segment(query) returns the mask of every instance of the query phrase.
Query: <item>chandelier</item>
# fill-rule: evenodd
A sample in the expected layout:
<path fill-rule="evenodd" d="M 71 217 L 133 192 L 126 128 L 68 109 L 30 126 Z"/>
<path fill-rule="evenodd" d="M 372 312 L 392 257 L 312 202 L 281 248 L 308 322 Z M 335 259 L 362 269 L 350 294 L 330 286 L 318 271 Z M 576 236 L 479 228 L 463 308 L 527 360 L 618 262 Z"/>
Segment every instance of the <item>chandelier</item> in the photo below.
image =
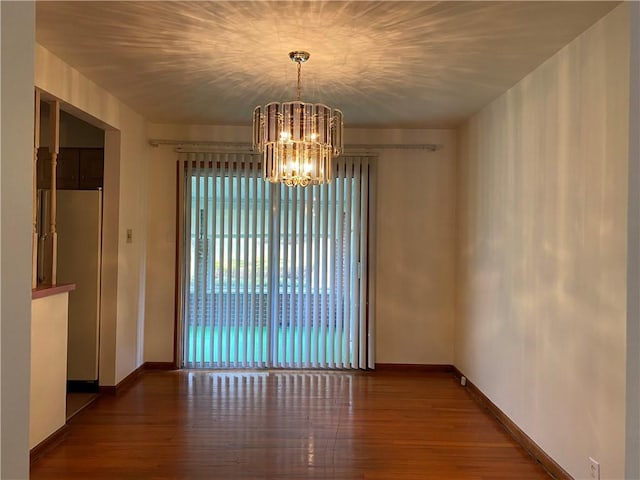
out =
<path fill-rule="evenodd" d="M 343 149 L 343 113 L 337 109 L 333 110 L 325 105 L 301 102 L 301 64 L 309 59 L 310 53 L 302 51 L 294 51 L 289 54 L 290 59 L 297 64 L 297 100 L 283 103 L 272 102 L 263 107 L 259 106 L 255 108 L 253 116 L 253 149 L 263 155 L 263 174 L 265 179 L 273 183 L 283 183 L 288 186 L 302 186 L 322 184 L 331 182 L 332 157 L 340 155 Z"/>

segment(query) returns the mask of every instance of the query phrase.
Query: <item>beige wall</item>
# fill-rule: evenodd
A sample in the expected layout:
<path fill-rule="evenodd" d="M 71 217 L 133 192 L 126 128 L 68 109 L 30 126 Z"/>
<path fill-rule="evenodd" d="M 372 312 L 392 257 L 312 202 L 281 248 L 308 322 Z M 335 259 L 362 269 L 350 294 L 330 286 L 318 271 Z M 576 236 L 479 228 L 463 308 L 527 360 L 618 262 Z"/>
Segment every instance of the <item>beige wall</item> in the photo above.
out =
<path fill-rule="evenodd" d="M 150 147 L 146 138 L 146 121 L 138 114 L 65 63 L 40 45 L 36 45 L 35 86 L 64 102 L 62 107 L 86 121 L 106 130 L 103 230 L 103 272 L 100 368 L 100 384 L 114 386 L 142 363 L 142 351 L 144 320 L 144 301 L 147 211 L 147 188 Z M 133 243 L 126 243 L 126 229 L 133 229 Z"/>
<path fill-rule="evenodd" d="M 460 132 L 458 315 L 456 325 L 455 364 L 538 444 L 575 478 L 589 478 L 589 455 L 601 462 L 602 479 L 624 479 L 625 401 L 626 253 L 627 216 L 628 68 L 628 6 L 623 4 L 463 125 Z"/>
<path fill-rule="evenodd" d="M 455 221 L 455 185 L 456 149 L 455 132 L 450 130 L 367 130 L 353 129 L 345 133 L 345 142 L 356 144 L 436 144 L 442 146 L 437 151 L 417 150 L 381 150 L 377 165 L 376 204 L 375 210 L 376 240 L 375 262 L 376 270 L 375 307 L 376 334 L 376 363 L 453 364 Z"/>
<path fill-rule="evenodd" d="M 31 242 L 33 131 L 33 53 L 35 33 L 35 8 L 33 2 L 4 2 L 0 3 L 1 98 L 0 137 L 0 350 L 1 381 L 0 394 L 0 479 L 27 479 L 29 470 L 29 409 L 31 282 Z"/>
<path fill-rule="evenodd" d="M 626 455 L 625 478 L 640 478 L 640 407 L 640 294 L 640 222 L 640 134 L 640 62 L 640 3 L 632 2 L 629 7 L 630 13 L 630 92 L 629 105 L 634 107 L 629 111 L 629 144 L 627 234 L 627 335 L 626 403 Z"/>
<path fill-rule="evenodd" d="M 119 204 L 118 271 L 117 283 L 118 299 L 117 307 L 116 364 L 116 384 L 143 363 L 145 282 L 147 229 L 147 196 L 149 164 L 149 147 L 146 137 L 146 126 L 141 116 L 133 114 L 124 118 L 121 127 L 120 195 Z M 126 243 L 126 229 L 132 229 L 133 240 L 131 244 Z"/>
<path fill-rule="evenodd" d="M 65 425 L 66 421 L 67 346 L 68 311 L 68 292 L 32 300 L 31 330 L 31 346 L 32 352 L 31 359 L 30 404 L 30 434 L 29 449 L 34 447 Z"/>
<path fill-rule="evenodd" d="M 392 143 L 407 144 L 436 143 L 444 147 L 436 152 L 421 150 L 382 150 L 377 163 L 378 174 L 376 212 L 377 233 L 376 264 L 376 362 L 381 363 L 453 363 L 455 195 L 455 138 L 453 130 L 365 130 L 347 129 L 345 143 Z M 176 157 L 174 147 L 166 146 L 153 149 L 149 185 L 149 221 L 147 259 L 147 289 L 144 357 L 146 361 L 172 361 L 174 324 Z M 149 138 L 166 139 L 247 142 L 252 137 L 250 128 L 234 127 L 150 125 Z"/>

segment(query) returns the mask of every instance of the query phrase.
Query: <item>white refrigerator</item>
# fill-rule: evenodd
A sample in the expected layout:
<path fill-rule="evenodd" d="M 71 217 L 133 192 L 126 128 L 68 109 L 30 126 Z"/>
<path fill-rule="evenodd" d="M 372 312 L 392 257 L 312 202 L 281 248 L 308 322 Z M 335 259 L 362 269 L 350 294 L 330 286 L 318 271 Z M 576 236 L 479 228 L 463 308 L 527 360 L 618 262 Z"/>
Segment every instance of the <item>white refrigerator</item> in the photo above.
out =
<path fill-rule="evenodd" d="M 57 222 L 58 242 L 57 283 L 75 283 L 77 288 L 69 293 L 69 303 L 67 379 L 72 382 L 86 382 L 94 384 L 97 389 L 99 368 L 100 294 L 101 288 L 102 202 L 102 190 L 57 190 Z"/>

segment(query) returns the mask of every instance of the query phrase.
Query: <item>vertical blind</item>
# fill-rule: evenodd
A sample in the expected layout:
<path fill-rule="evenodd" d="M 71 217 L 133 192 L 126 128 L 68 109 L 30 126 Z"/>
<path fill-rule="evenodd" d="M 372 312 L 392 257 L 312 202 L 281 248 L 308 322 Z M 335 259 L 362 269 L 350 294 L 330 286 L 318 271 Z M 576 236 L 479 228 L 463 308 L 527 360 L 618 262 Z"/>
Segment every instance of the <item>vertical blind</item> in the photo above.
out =
<path fill-rule="evenodd" d="M 182 232 L 181 313 L 182 365 L 189 368 L 225 367 L 238 368 L 366 368 L 372 347 L 367 320 L 369 157 L 340 157 L 334 165 L 334 180 L 328 185 L 292 188 L 262 180 L 259 157 L 248 154 L 204 153 L 183 153 L 180 159 L 182 211 L 179 219 Z"/>

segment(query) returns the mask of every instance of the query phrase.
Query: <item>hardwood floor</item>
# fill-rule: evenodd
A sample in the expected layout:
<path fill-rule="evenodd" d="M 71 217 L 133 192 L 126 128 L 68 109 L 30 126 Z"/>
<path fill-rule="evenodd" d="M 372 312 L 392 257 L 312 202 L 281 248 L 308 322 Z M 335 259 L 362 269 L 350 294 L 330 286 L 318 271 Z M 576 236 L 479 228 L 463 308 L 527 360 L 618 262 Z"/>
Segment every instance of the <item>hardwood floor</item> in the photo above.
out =
<path fill-rule="evenodd" d="M 69 421 L 69 434 L 62 443 L 32 466 L 31 479 L 158 479 L 314 479 L 358 480 L 468 479 L 549 479 L 549 475 L 486 413 L 481 410 L 450 374 L 380 371 L 372 373 L 294 372 L 237 372 L 233 373 L 177 371 L 145 373 L 135 385 L 117 396 L 100 398 Z"/>
<path fill-rule="evenodd" d="M 67 421 L 83 409 L 87 407 L 90 403 L 96 399 L 98 393 L 88 393 L 74 392 L 72 393 L 67 393 L 66 400 L 66 417 Z"/>

